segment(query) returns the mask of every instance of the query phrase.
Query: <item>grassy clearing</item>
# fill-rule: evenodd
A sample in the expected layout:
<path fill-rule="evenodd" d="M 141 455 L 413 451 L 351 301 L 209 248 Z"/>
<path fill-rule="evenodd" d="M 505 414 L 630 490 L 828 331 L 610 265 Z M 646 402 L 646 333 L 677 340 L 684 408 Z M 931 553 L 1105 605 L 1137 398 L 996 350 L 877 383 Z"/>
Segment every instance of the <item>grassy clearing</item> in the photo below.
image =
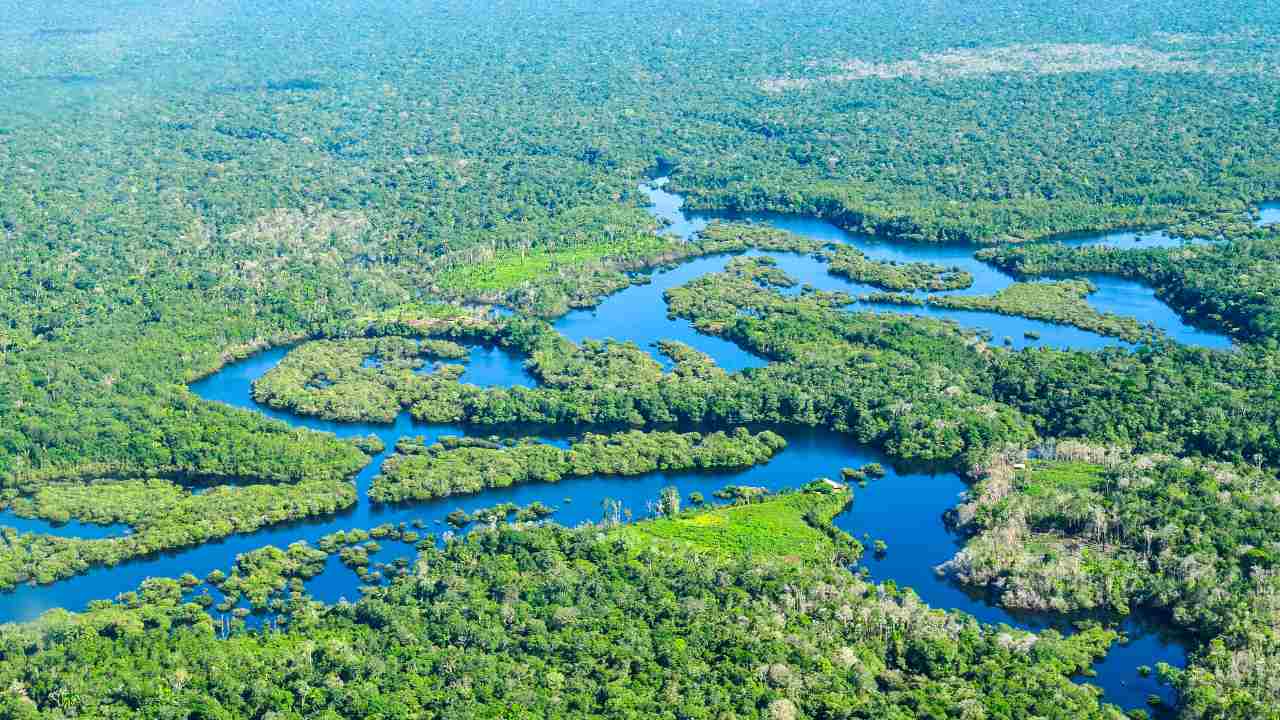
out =
<path fill-rule="evenodd" d="M 635 235 L 623 240 L 590 242 L 561 250 L 528 252 L 517 250 L 504 250 L 494 253 L 491 258 L 472 264 L 451 268 L 440 275 L 438 283 L 441 288 L 476 293 L 495 293 L 509 291 L 528 283 L 554 277 L 563 270 L 571 271 L 606 260 L 631 261 L 659 255 L 672 249 L 673 240 L 653 235 Z"/>
<path fill-rule="evenodd" d="M 774 558 L 797 562 L 828 562 L 854 542 L 830 526 L 830 520 L 845 507 L 851 497 L 847 491 L 825 493 L 801 492 L 775 496 L 760 502 L 696 511 L 621 527 L 615 531 L 640 545 L 683 546 L 722 557 L 749 556 L 755 558 Z"/>
<path fill-rule="evenodd" d="M 1053 462 L 1037 461 L 1032 464 L 1021 481 L 1022 491 L 1030 495 L 1034 495 L 1061 489 L 1066 490 L 1089 490 L 1103 480 L 1102 474 L 1104 469 L 1101 465 L 1081 462 Z"/>

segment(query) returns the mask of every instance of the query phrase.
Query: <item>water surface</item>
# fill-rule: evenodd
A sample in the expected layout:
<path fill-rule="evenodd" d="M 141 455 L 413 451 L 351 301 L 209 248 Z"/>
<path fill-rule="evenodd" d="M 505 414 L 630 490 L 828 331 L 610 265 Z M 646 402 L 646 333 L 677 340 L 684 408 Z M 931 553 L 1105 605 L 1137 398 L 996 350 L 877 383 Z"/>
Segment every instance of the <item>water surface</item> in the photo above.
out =
<path fill-rule="evenodd" d="M 0 526 L 12 528 L 21 533 L 47 534 L 94 539 L 116 537 L 128 534 L 132 531 L 127 525 L 119 523 L 103 524 L 70 520 L 66 522 L 55 522 L 39 518 L 20 517 L 11 510 L 0 511 Z"/>
<path fill-rule="evenodd" d="M 1268 226 L 1280 224 L 1280 200 L 1262 203 L 1260 206 L 1259 218 L 1257 222 L 1258 226 Z"/>

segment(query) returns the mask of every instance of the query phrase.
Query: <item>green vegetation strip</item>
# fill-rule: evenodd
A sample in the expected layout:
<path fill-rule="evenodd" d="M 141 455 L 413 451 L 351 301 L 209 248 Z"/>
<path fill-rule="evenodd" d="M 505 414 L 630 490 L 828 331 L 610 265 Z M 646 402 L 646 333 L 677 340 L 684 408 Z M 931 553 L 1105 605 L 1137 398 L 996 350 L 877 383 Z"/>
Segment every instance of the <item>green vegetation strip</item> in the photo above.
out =
<path fill-rule="evenodd" d="M 1159 297 L 1192 322 L 1222 329 L 1241 340 L 1269 344 L 1280 335 L 1280 273 L 1275 272 L 1280 261 L 1280 229 L 1273 228 L 1269 233 L 1255 232 L 1260 237 L 1244 238 L 1230 243 L 1188 244 L 1182 247 L 1123 250 L 1090 247 L 1074 248 L 1058 245 L 1034 245 L 983 251 L 979 257 L 1007 271 L 1026 276 L 1058 275 L 1086 273 L 1107 273 L 1142 281 L 1154 287 Z"/>
<path fill-rule="evenodd" d="M 1062 325 L 1068 325 L 1099 334 L 1118 337 L 1129 342 L 1137 342 L 1157 332 L 1152 326 L 1133 318 L 1097 311 L 1084 299 L 1097 289 L 1087 280 L 1066 280 L 1054 282 L 1016 282 L 989 296 L 953 295 L 934 295 L 926 298 L 892 293 L 873 293 L 861 297 L 866 302 L 912 306 L 929 305 L 949 309 L 983 311 L 1044 321 Z"/>
<path fill-rule="evenodd" d="M 532 441 L 505 447 L 465 439 L 451 440 L 428 447 L 406 444 L 383 464 L 382 471 L 371 481 L 370 498 L 377 502 L 431 499 L 527 482 L 556 482 L 563 478 L 593 475 L 638 475 L 658 471 L 746 467 L 768 461 L 785 447 L 785 439 L 769 430 L 753 435 L 741 427 L 729 433 L 719 432 L 709 434 L 635 431 L 611 436 L 589 434 L 566 450 Z"/>
<path fill-rule="evenodd" d="M 0 589 L 11 589 L 24 582 L 49 583 L 77 575 L 95 567 L 108 566 L 161 551 L 187 547 L 289 521 L 324 516 L 356 504 L 355 485 L 345 480 L 311 481 L 294 484 L 259 484 L 213 487 L 198 495 L 165 480 L 115 480 L 86 484 L 50 484 L 39 489 L 34 495 L 12 501 L 16 513 L 56 520 L 76 519 L 92 522 L 123 522 L 131 526 L 135 532 L 120 537 L 87 539 L 35 534 L 20 534 L 9 528 L 0 529 Z"/>
<path fill-rule="evenodd" d="M 940 307 L 964 310 L 980 310 L 1068 325 L 1100 334 L 1118 337 L 1130 342 L 1136 342 L 1155 333 L 1151 326 L 1136 319 L 1097 311 L 1084 299 L 1097 289 L 1087 280 L 1067 280 L 1055 282 L 1014 283 L 991 296 L 944 295 L 930 297 L 929 304 Z"/>

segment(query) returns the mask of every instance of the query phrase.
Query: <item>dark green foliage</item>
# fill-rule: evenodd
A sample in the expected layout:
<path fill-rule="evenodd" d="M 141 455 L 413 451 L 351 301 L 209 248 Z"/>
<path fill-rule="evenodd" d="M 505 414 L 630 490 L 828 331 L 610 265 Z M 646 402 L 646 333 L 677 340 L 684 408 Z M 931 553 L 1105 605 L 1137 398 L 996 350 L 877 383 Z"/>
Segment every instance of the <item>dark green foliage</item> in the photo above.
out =
<path fill-rule="evenodd" d="M 725 273 L 707 276 L 667 293 L 672 313 L 692 320 L 698 329 L 722 336 L 778 362 L 748 375 L 751 389 L 741 389 L 743 413 L 757 413 L 758 422 L 781 416 L 792 422 L 824 424 L 853 434 L 863 441 L 881 444 L 891 453 L 906 458 L 941 460 L 972 453 L 996 440 L 1030 436 L 1024 419 L 1011 409 L 990 400 L 990 355 L 979 351 L 971 338 L 951 324 L 900 316 L 840 311 L 846 298 L 819 293 L 787 298 L 760 286 L 756 278 L 775 271 L 765 260 L 733 260 Z M 779 404 L 758 409 L 746 403 L 765 400 Z"/>
<path fill-rule="evenodd" d="M 1162 343 L 1132 351 L 1113 350 L 1085 353 L 1041 349 L 995 355 L 993 397 L 1018 408 L 1034 421 L 1042 437 L 1081 437 L 1136 446 L 1139 450 L 1195 454 L 1248 461 L 1261 458 L 1273 465 L 1280 462 L 1280 397 L 1271 378 L 1280 377 L 1280 355 L 1253 347 L 1225 353 Z"/>

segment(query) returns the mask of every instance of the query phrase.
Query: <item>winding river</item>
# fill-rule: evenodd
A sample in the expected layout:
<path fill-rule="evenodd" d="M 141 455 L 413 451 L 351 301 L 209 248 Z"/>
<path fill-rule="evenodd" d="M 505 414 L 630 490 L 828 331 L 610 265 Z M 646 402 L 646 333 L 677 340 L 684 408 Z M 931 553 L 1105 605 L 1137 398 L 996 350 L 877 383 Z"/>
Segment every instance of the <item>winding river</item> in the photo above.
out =
<path fill-rule="evenodd" d="M 664 485 L 676 485 L 684 495 L 697 491 L 707 495 L 728 484 L 750 484 L 775 489 L 796 486 L 818 476 L 836 476 L 840 468 L 881 461 L 890 475 L 856 490 L 852 506 L 835 523 L 855 537 L 887 540 L 888 553 L 863 560 L 872 577 L 912 588 L 931 606 L 965 611 L 985 622 L 1034 629 L 1067 625 L 1060 617 L 1015 615 L 937 576 L 932 568 L 950 557 L 959 545 L 942 524 L 942 514 L 955 504 L 967 486 L 956 474 L 895 467 L 881 453 L 823 430 L 787 431 L 788 448 L 768 464 L 740 471 L 659 473 L 635 478 L 590 477 L 486 491 L 476 495 L 398 506 L 378 506 L 367 501 L 368 484 L 401 436 L 465 435 L 463 427 L 415 423 L 405 412 L 392 424 L 338 423 L 303 417 L 257 405 L 251 399 L 251 384 L 283 359 L 289 348 L 275 348 L 234 363 L 189 387 L 196 396 L 262 413 L 287 423 L 347 437 L 377 434 L 388 447 L 355 478 L 360 500 L 353 508 L 321 519 L 291 523 L 93 571 L 49 586 L 27 586 L 0 596 L 0 621 L 27 620 L 52 607 L 83 608 L 88 602 L 133 589 L 146 578 L 230 569 L 236 555 L 270 544 L 281 546 L 303 539 L 313 543 L 336 530 L 421 521 L 427 532 L 444 533 L 444 517 L 456 508 L 470 511 L 504 502 L 523 504 L 539 501 L 557 509 L 553 519 L 567 526 L 600 519 L 604 499 L 619 500 L 639 516 Z M 588 338 L 631 340 L 644 347 L 662 339 L 676 339 L 707 353 L 729 372 L 764 365 L 764 361 L 725 341 L 695 333 L 687 321 L 667 319 L 663 292 L 705 274 L 723 269 L 728 256 L 703 257 L 652 274 L 652 282 L 632 286 L 604 300 L 596 309 L 570 312 L 555 323 L 556 329 L 575 342 Z M 1137 673 L 1138 665 L 1185 664 L 1184 643 L 1135 617 L 1122 626 L 1130 641 L 1116 645 L 1088 680 L 1102 688 L 1107 700 L 1124 708 L 1141 707 L 1152 693 L 1171 705 L 1172 691 Z M 855 235 L 818 219 L 777 215 L 732 216 L 735 220 L 762 222 L 818 239 L 851 244 L 875 259 L 932 262 L 969 270 L 976 282 L 963 293 L 991 293 L 1007 285 L 1012 278 L 972 258 L 973 247 L 893 243 Z M 855 303 L 855 309 L 903 311 L 945 318 L 1011 341 L 1016 348 L 1031 345 L 1089 349 L 1126 345 L 1123 341 L 1072 328 L 991 313 L 922 308 L 877 308 Z M 1231 346 L 1228 338 L 1185 324 L 1144 285 L 1113 278 L 1092 278 L 1099 290 L 1088 299 L 1097 309 L 1146 319 L 1178 342 L 1225 349 Z M 461 381 L 483 386 L 534 385 L 518 357 L 496 348 L 475 347 Z M 680 197 L 664 190 L 660 181 L 646 186 L 655 214 L 668 222 L 665 232 L 687 237 L 721 215 L 682 213 Z M 856 295 L 873 289 L 827 275 L 825 264 L 804 255 L 772 254 L 782 268 L 802 283 Z M 306 583 L 310 594 L 328 603 L 358 597 L 360 580 L 333 555 L 324 573 Z M 58 525 L 6 515 L 0 521 L 24 532 L 48 532 L 66 536 L 103 537 L 128 532 L 126 527 L 72 523 Z M 1072 244 L 1102 243 L 1122 247 L 1177 243 L 1163 234 L 1116 233 L 1069 239 Z M 380 564 L 413 558 L 411 545 L 386 541 L 371 560 Z M 542 439 L 562 445 L 567 437 Z"/>

